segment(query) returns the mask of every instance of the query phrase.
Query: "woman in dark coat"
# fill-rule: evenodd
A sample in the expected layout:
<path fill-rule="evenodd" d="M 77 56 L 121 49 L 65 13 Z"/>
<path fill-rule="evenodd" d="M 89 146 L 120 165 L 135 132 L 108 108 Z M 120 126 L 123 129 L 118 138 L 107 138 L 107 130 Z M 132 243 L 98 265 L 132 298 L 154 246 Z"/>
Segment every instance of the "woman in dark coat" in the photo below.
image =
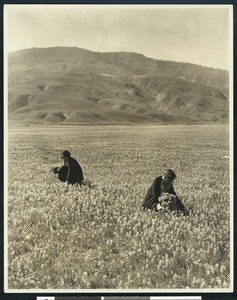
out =
<path fill-rule="evenodd" d="M 163 193 L 168 193 L 176 196 L 176 204 L 177 210 L 179 210 L 183 212 L 186 212 L 185 208 L 183 204 L 179 198 L 177 196 L 174 190 L 172 183 L 175 179 L 176 177 L 175 172 L 170 169 L 168 169 L 165 174 L 164 176 L 159 176 L 154 179 L 152 184 L 148 189 L 142 204 L 143 208 L 151 209 L 152 210 L 157 211 L 157 206 L 159 203 L 159 198 L 162 194 Z"/>
<path fill-rule="evenodd" d="M 72 157 L 69 151 L 66 150 L 62 152 L 61 157 L 64 161 L 64 165 L 61 169 L 61 175 L 62 179 L 58 178 L 63 181 L 64 181 L 68 184 L 74 185 L 72 184 L 77 184 L 81 185 L 84 178 L 82 169 L 80 165 L 77 161 L 77 160 Z M 60 169 L 59 171 L 59 177 L 60 175 Z"/>

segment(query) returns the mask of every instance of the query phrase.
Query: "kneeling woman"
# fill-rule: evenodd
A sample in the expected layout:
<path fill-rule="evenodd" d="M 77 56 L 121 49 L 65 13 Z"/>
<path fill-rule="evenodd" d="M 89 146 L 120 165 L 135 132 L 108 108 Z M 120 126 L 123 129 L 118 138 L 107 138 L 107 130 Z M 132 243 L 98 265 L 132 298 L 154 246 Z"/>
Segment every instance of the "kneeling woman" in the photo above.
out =
<path fill-rule="evenodd" d="M 159 176 L 154 179 L 152 184 L 148 189 L 142 204 L 143 208 L 152 209 L 150 210 L 158 211 L 158 208 L 160 204 L 159 199 L 162 195 L 162 193 L 168 193 L 176 196 L 176 204 L 177 210 L 181 211 L 185 214 L 187 214 L 187 212 L 183 204 L 179 198 L 177 196 L 174 190 L 172 183 L 175 179 L 176 178 L 176 174 L 170 169 L 168 169 L 164 175 L 165 176 Z"/>
<path fill-rule="evenodd" d="M 84 179 L 83 172 L 81 167 L 77 160 L 72 157 L 69 151 L 66 150 L 62 152 L 61 157 L 64 161 L 64 165 L 60 168 L 58 178 L 62 181 L 66 182 L 66 184 L 70 184 L 72 185 L 77 184 L 81 185 Z"/>

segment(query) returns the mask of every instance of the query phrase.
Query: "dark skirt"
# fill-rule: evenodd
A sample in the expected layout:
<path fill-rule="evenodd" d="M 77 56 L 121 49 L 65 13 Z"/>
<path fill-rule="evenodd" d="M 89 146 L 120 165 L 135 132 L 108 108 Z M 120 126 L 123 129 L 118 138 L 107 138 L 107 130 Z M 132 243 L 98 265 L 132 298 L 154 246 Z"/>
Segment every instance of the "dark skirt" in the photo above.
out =
<path fill-rule="evenodd" d="M 58 174 L 58 179 L 63 182 L 66 182 L 68 171 L 68 166 L 64 165 L 59 169 Z M 80 177 L 82 176 L 75 175 L 71 175 L 68 179 L 68 184 L 80 184 L 80 186 L 83 180 L 84 179 Z"/>

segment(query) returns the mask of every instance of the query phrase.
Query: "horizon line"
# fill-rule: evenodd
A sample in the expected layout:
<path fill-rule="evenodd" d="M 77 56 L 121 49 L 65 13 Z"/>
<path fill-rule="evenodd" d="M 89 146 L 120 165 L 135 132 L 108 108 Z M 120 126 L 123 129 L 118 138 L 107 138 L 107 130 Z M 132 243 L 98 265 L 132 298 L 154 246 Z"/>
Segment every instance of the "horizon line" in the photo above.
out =
<path fill-rule="evenodd" d="M 25 51 L 33 49 L 42 49 L 61 48 L 75 48 L 83 50 L 90 52 L 97 53 L 127 53 L 140 55 L 145 57 L 149 59 L 161 61 L 177 63 L 178 64 L 189 64 L 205 68 L 214 69 L 229 72 L 229 71 L 230 70 L 219 67 L 216 67 L 198 64 L 199 63 L 189 62 L 188 61 L 184 62 L 185 61 L 170 60 L 158 58 L 147 56 L 144 54 L 139 52 L 129 51 L 120 50 L 114 51 L 101 51 L 91 50 L 83 47 L 75 46 L 43 46 L 41 47 L 34 46 L 27 48 L 23 48 L 15 50 L 12 50 L 7 52 L 8 54 L 12 54 L 21 51 Z"/>

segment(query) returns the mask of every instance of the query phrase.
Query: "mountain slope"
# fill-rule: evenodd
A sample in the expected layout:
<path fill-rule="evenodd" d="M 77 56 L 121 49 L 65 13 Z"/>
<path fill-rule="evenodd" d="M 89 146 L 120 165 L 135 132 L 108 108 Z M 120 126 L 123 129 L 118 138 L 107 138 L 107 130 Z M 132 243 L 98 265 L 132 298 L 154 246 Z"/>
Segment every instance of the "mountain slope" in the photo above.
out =
<path fill-rule="evenodd" d="M 8 101 L 9 123 L 18 123 L 26 125 L 35 124 L 118 124 L 147 123 L 189 123 L 224 122 L 228 121 L 228 71 L 209 68 L 189 64 L 161 61 L 148 58 L 140 54 L 123 52 L 113 53 L 98 53 L 78 48 L 56 47 L 54 48 L 34 48 L 10 53 L 8 61 Z"/>

